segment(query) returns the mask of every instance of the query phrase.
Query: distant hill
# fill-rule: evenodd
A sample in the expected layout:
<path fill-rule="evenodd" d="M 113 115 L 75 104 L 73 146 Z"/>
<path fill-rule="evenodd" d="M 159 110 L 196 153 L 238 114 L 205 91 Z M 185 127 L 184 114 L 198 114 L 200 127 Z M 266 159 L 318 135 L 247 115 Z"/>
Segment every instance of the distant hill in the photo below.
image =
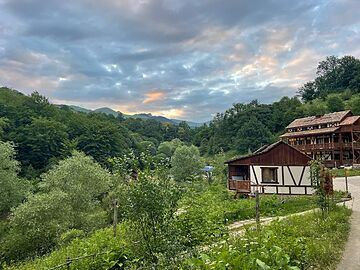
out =
<path fill-rule="evenodd" d="M 139 113 L 141 114 L 136 114 L 132 115 L 124 114 L 122 115 L 126 118 L 137 118 L 147 120 L 152 119 L 163 123 L 167 123 L 178 124 L 182 122 L 186 122 L 190 127 L 195 128 L 193 127 L 198 127 L 204 124 L 205 123 L 199 123 L 190 121 L 186 121 L 177 119 L 171 119 L 161 116 L 157 116 L 153 115 L 150 113 Z M 94 110 L 91 110 L 77 106 L 71 105 L 67 106 L 69 107 L 75 111 L 87 113 L 94 112 L 100 113 L 104 113 L 108 115 L 112 115 L 116 117 L 122 112 L 118 112 L 110 108 L 106 107 L 99 108 Z"/>
<path fill-rule="evenodd" d="M 75 111 L 87 113 L 91 112 L 91 110 L 83 108 L 78 106 L 72 105 L 65 105 L 69 107 Z"/>

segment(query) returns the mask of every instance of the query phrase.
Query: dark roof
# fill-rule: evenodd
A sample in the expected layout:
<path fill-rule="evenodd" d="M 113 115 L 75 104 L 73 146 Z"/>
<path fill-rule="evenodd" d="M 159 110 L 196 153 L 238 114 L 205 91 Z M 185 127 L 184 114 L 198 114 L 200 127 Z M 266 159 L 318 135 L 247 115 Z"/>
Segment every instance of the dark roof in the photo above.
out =
<path fill-rule="evenodd" d="M 280 136 L 280 138 L 289 137 L 306 136 L 306 135 L 321 134 L 332 133 L 338 130 L 340 128 L 338 127 L 329 127 L 331 128 L 326 128 L 307 130 L 295 132 L 289 132 L 284 134 Z"/>
<path fill-rule="evenodd" d="M 268 152 L 276 147 L 281 144 L 287 145 L 301 154 L 309 158 L 308 156 L 300 151 L 299 150 L 283 141 L 278 141 L 272 144 L 263 146 L 256 150 L 254 153 L 238 157 L 228 160 L 224 162 L 225 164 L 230 163 L 234 161 L 241 160 L 247 158 L 258 156 Z"/>
<path fill-rule="evenodd" d="M 296 119 L 287 126 L 287 128 L 292 128 L 308 126 L 323 124 L 340 122 L 347 116 L 352 115 L 351 110 L 346 110 L 348 111 L 343 111 L 325 114 L 321 116 L 313 116 L 302 118 Z"/>

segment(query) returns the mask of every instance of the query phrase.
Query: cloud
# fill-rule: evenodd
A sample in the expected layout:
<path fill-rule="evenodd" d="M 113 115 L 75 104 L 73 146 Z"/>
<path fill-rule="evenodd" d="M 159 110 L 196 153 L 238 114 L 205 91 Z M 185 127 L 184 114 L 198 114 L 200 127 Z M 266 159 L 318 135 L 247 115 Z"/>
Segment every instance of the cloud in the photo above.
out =
<path fill-rule="evenodd" d="M 36 90 L 46 95 L 54 102 L 80 105 L 91 108 L 106 106 L 126 112 L 147 112 L 196 121 L 208 121 L 215 113 L 224 111 L 235 102 L 248 102 L 254 99 L 269 103 L 285 95 L 294 95 L 298 86 L 314 77 L 317 63 L 330 54 L 340 55 L 350 54 L 360 58 L 360 20 L 358 13 L 360 2 L 356 0 L 331 1 L 327 0 L 292 1 L 288 0 L 273 1 L 269 0 L 227 0 L 182 1 L 172 0 L 103 0 L 80 0 L 67 2 L 34 0 L 0 0 L 0 83 L 27 93 Z"/>
<path fill-rule="evenodd" d="M 146 97 L 143 101 L 142 103 L 145 104 L 147 104 L 155 102 L 161 100 L 165 97 L 165 93 L 158 91 L 154 92 L 145 93 L 145 97 Z"/>

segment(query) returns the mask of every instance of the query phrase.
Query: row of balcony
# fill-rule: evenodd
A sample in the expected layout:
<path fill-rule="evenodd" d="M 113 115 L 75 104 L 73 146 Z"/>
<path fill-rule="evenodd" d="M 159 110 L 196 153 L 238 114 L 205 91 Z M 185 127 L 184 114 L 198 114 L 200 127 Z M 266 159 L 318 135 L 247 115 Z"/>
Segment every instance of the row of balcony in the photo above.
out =
<path fill-rule="evenodd" d="M 352 142 L 348 143 L 333 143 L 313 144 L 309 144 L 293 145 L 293 146 L 302 151 L 322 150 L 328 150 L 347 149 L 352 149 L 353 146 L 356 149 L 360 149 L 360 142 L 356 142 L 350 143 Z"/>

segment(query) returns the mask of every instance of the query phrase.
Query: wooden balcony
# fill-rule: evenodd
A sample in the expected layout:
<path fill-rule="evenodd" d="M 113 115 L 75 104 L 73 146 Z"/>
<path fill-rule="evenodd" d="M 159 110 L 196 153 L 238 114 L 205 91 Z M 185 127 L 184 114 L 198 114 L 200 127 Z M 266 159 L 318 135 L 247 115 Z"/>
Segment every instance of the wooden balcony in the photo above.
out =
<path fill-rule="evenodd" d="M 239 193 L 250 193 L 251 191 L 251 181 L 249 180 L 233 180 L 229 179 L 228 181 L 229 189 L 231 190 L 235 190 Z"/>
<path fill-rule="evenodd" d="M 326 150 L 333 150 L 348 149 L 352 149 L 353 146 L 355 150 L 356 149 L 360 149 L 360 143 L 358 142 L 353 142 L 355 143 L 348 142 L 350 143 L 333 143 L 315 144 L 311 144 L 293 145 L 293 146 L 301 151 L 306 152 Z"/>

